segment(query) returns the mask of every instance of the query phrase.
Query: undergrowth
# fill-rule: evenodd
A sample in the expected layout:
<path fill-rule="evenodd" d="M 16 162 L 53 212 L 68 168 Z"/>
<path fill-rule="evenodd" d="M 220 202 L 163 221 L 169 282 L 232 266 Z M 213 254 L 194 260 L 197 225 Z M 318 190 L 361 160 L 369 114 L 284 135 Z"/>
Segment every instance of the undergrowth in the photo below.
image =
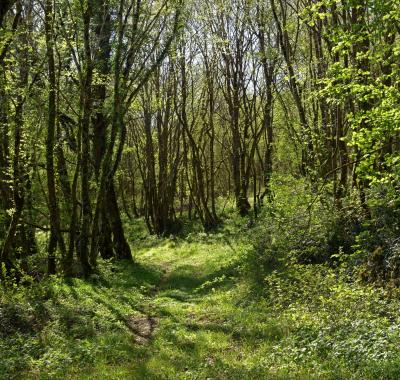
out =
<path fill-rule="evenodd" d="M 378 287 L 376 283 L 366 283 L 359 271 L 370 255 L 368 243 L 373 248 L 373 235 L 365 235 L 369 227 L 356 209 L 344 208 L 344 212 L 352 214 L 352 219 L 326 208 L 322 201 L 310 210 L 313 199 L 304 184 L 275 179 L 281 183 L 275 184 L 276 198 L 272 205 L 265 204 L 256 223 L 248 223 L 247 219 L 238 217 L 229 205 L 224 209 L 224 224 L 214 233 L 203 233 L 198 225 L 186 220 L 179 236 L 152 237 L 147 235 L 142 221 L 127 225 L 136 263 L 100 262 L 99 272 L 89 280 L 46 277 L 19 287 L 4 289 L 0 292 L 0 379 L 9 379 L 230 379 L 400 379 L 400 334 L 399 295 L 396 286 Z M 146 344 L 139 344 L 126 321 L 136 317 L 155 320 L 155 328 Z M 387 252 L 394 235 L 387 232 L 381 242 L 389 242 L 381 248 Z M 381 210 L 381 231 L 388 231 L 389 225 Z"/>

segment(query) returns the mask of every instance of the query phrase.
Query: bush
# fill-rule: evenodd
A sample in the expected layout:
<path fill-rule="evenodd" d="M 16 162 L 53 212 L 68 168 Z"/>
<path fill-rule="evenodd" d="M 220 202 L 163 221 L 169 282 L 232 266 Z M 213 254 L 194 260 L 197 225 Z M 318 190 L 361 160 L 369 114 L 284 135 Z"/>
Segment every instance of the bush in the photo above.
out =
<path fill-rule="evenodd" d="M 332 266 L 338 265 L 345 258 L 352 259 L 353 247 L 361 230 L 363 217 L 359 206 L 349 199 L 340 211 L 332 206 L 330 202 L 319 195 L 317 198 L 303 181 L 287 178 L 282 178 L 274 180 L 274 185 L 276 196 L 273 204 L 265 205 L 255 228 L 252 229 L 251 238 L 253 245 L 253 250 L 248 254 L 246 267 L 249 273 L 248 277 L 255 279 L 259 283 L 272 270 L 277 269 L 281 263 L 302 264 L 321 264 L 326 263 Z"/>
<path fill-rule="evenodd" d="M 360 271 L 362 279 L 367 282 L 376 282 L 383 285 L 388 283 L 392 285 L 399 285 L 400 281 L 400 200 L 397 187 L 393 184 L 377 184 L 370 191 L 369 209 L 370 209 L 370 218 L 364 222 L 363 229 L 357 236 L 355 248 L 357 255 L 359 261 L 363 262 Z"/>

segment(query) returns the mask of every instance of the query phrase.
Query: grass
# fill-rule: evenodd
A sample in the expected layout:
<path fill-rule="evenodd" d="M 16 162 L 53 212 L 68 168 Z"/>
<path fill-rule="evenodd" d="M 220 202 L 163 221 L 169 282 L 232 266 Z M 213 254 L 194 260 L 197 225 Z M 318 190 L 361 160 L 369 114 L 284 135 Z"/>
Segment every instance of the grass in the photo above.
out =
<path fill-rule="evenodd" d="M 308 266 L 290 265 L 269 272 L 261 289 L 262 298 L 242 275 L 244 263 L 253 246 L 233 232 L 238 226 L 228 225 L 220 233 L 209 235 L 197 232 L 183 238 L 157 239 L 143 236 L 133 243 L 137 263 L 102 264 L 101 274 L 88 282 L 80 279 L 67 281 L 54 277 L 25 290 L 1 295 L 0 378 L 11 379 L 203 379 L 400 379 L 400 358 L 398 351 L 400 340 L 399 302 L 388 298 L 383 291 L 347 281 L 344 274 L 321 265 Z M 153 332 L 140 345 L 126 322 L 130 318 L 143 320 L 148 317 L 157 321 Z"/>

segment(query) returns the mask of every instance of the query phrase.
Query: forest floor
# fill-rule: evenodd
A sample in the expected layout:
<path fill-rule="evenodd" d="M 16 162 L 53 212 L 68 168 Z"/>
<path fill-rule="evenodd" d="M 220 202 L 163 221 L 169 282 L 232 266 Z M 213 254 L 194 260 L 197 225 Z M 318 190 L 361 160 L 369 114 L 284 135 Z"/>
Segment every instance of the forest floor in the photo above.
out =
<path fill-rule="evenodd" d="M 149 281 L 142 285 L 141 289 L 143 296 L 140 306 L 140 314 L 128 318 L 133 340 L 136 344 L 138 353 L 132 363 L 97 368 L 98 375 L 112 379 L 225 379 L 242 378 L 246 373 L 244 361 L 255 359 L 251 353 L 254 348 L 254 340 L 242 340 L 242 334 L 233 326 L 244 310 L 237 303 L 238 290 L 235 285 L 234 274 L 239 253 L 232 244 L 222 242 L 218 244 L 214 241 L 208 245 L 206 241 L 199 243 L 187 243 L 168 241 L 163 244 L 159 244 L 138 254 L 138 262 L 144 272 L 149 272 Z M 98 377 L 96 373 L 89 372 L 87 379 Z M 87 378 L 81 374 L 76 378 Z M 258 328 L 254 323 L 253 330 Z"/>
<path fill-rule="evenodd" d="M 252 249 L 249 241 L 226 232 L 217 234 L 197 233 L 187 237 L 158 239 L 150 237 L 139 239 L 133 246 L 136 257 L 136 263 L 105 264 L 100 275 L 88 282 L 81 279 L 65 280 L 58 278 L 50 279 L 40 287 L 36 285 L 28 293 L 14 294 L 11 303 L 4 295 L 1 322 L 11 325 L 0 341 L 0 379 L 86 379 L 190 380 L 281 379 L 400 379 L 400 361 L 398 351 L 400 340 L 399 301 L 389 301 L 376 289 L 345 283 L 335 273 L 321 266 L 301 266 L 270 274 L 269 284 L 270 290 L 263 298 L 254 296 L 251 285 L 240 277 L 245 255 Z M 7 315 L 14 320 L 7 322 Z"/>

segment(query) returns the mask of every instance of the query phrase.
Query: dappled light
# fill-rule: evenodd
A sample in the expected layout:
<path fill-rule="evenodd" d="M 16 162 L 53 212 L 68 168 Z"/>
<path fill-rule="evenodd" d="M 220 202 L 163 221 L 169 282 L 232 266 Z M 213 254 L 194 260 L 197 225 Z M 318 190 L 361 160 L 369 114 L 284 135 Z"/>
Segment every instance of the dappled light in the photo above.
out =
<path fill-rule="evenodd" d="M 61 379 L 92 380 L 309 380 L 400 380 L 400 0 L 0 0 L 0 380 Z"/>

